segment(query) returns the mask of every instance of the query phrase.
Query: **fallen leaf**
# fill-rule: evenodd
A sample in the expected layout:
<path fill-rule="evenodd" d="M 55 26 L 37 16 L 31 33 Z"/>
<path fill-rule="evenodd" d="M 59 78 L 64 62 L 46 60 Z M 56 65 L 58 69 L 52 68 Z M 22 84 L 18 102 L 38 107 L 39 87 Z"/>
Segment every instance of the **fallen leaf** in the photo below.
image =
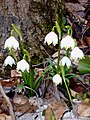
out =
<path fill-rule="evenodd" d="M 78 107 L 78 109 L 77 113 L 81 116 L 85 116 L 90 117 L 90 102 L 86 103 L 88 102 L 81 102 Z"/>
<path fill-rule="evenodd" d="M 60 102 L 54 102 L 51 104 L 49 104 L 47 110 L 46 108 L 45 116 L 45 120 L 50 120 L 50 115 L 51 117 L 53 111 L 54 114 L 55 120 L 59 120 L 62 116 L 65 111 L 66 107 L 66 104 L 63 102 L 64 103 Z"/>
<path fill-rule="evenodd" d="M 21 77 L 21 75 L 22 77 L 21 72 L 17 72 L 17 70 L 11 70 L 11 77 Z"/>
<path fill-rule="evenodd" d="M 0 114 L 0 120 L 12 120 L 11 116 L 9 116 L 5 114 Z"/>

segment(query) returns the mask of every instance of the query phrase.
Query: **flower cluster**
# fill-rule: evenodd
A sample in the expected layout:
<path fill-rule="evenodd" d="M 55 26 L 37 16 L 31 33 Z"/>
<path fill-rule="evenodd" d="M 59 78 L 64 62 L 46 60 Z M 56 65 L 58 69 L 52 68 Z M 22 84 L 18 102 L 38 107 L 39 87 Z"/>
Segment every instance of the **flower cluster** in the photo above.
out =
<path fill-rule="evenodd" d="M 4 46 L 5 50 L 7 47 L 9 50 L 13 48 L 16 52 L 17 49 L 19 49 L 19 42 L 12 36 L 10 36 L 5 42 Z M 23 72 L 26 70 L 28 73 L 29 69 L 29 65 L 27 61 L 23 59 L 17 62 L 17 68 L 16 68 L 19 72 L 19 70 Z M 16 62 L 13 57 L 9 56 L 8 55 L 4 62 L 4 64 L 5 66 L 10 65 L 12 68 L 13 63 L 15 65 Z"/>
<path fill-rule="evenodd" d="M 78 60 L 83 58 L 84 56 L 84 55 L 83 51 L 78 48 L 80 47 L 75 46 L 75 40 L 69 35 L 67 35 L 63 38 L 62 39 L 60 45 L 61 49 L 65 49 L 67 53 L 67 51 L 69 51 L 70 57 L 66 56 L 65 56 L 60 60 L 60 64 L 63 66 L 66 66 L 68 69 L 71 65 L 71 61 L 76 61 L 74 62 L 78 61 Z M 52 42 L 53 44 L 54 45 L 58 44 L 58 39 L 59 41 L 57 34 L 53 32 L 51 32 L 47 34 L 45 38 L 45 42 L 43 43 L 47 43 L 49 46 Z M 56 74 L 53 78 L 53 82 L 57 84 L 56 85 L 63 82 L 62 81 L 62 80 L 59 74 Z"/>

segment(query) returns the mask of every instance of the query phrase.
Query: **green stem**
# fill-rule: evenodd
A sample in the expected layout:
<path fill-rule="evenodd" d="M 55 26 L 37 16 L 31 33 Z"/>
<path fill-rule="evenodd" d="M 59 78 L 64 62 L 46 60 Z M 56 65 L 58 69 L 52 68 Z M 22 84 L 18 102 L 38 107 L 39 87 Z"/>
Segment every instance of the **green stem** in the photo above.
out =
<path fill-rule="evenodd" d="M 10 51 L 14 58 L 17 63 L 18 61 L 16 55 L 13 49 L 11 48 L 10 47 Z"/>
<path fill-rule="evenodd" d="M 60 38 L 58 41 L 58 62 L 57 66 L 58 72 L 59 74 L 59 68 L 60 56 Z"/>
<path fill-rule="evenodd" d="M 11 30 L 11 36 L 13 36 L 14 30 Z"/>
<path fill-rule="evenodd" d="M 55 22 L 57 31 L 59 35 L 58 44 L 58 59 L 57 70 L 58 74 L 59 73 L 59 69 L 60 69 L 59 65 L 60 59 L 60 46 L 61 34 L 61 29 L 59 23 L 57 21 Z"/>
<path fill-rule="evenodd" d="M 22 35 L 19 36 L 20 38 L 21 50 L 21 51 L 24 56 L 24 44 L 22 39 Z"/>
<path fill-rule="evenodd" d="M 64 81 L 65 86 L 69 97 L 70 102 L 72 103 L 72 99 L 70 93 L 66 82 L 64 69 L 62 65 L 61 65 L 62 77 Z"/>
<path fill-rule="evenodd" d="M 69 49 L 67 49 L 66 52 L 66 56 L 69 57 Z"/>

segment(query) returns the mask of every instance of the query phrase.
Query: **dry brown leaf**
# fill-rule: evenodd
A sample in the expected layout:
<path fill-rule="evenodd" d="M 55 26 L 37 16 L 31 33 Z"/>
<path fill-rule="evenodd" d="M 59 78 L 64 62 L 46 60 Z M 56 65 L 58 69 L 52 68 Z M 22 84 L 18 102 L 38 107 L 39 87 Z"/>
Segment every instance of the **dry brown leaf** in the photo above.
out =
<path fill-rule="evenodd" d="M 78 109 L 77 113 L 81 116 L 85 116 L 90 117 L 90 102 L 86 103 L 88 102 L 81 102 L 79 106 L 78 105 Z"/>
<path fill-rule="evenodd" d="M 21 72 L 17 72 L 17 70 L 11 70 L 11 77 L 21 77 L 21 75 L 22 77 Z"/>
<path fill-rule="evenodd" d="M 0 114 L 0 120 L 12 120 L 11 116 L 9 116 L 5 114 Z"/>
<path fill-rule="evenodd" d="M 15 112 L 19 112 L 23 113 L 27 112 L 31 113 L 29 112 L 34 112 L 37 108 L 37 106 L 31 105 L 28 98 L 26 96 L 20 95 L 15 95 L 14 100 L 13 98 L 14 108 Z"/>
<path fill-rule="evenodd" d="M 15 85 L 19 84 L 20 80 L 17 78 L 11 78 L 9 79 L 1 79 L 0 81 L 3 87 L 11 87 Z"/>
<path fill-rule="evenodd" d="M 52 115 L 52 111 L 53 112 L 55 116 L 55 120 L 59 120 L 62 116 L 62 115 L 65 111 L 66 107 L 66 104 L 63 102 L 64 103 L 60 102 L 53 102 L 52 104 L 48 105 L 48 107 L 45 114 L 45 120 L 50 120 L 50 116 Z"/>
<path fill-rule="evenodd" d="M 75 95 L 79 93 L 71 89 L 70 90 L 71 94 L 73 97 L 77 96 Z"/>
<path fill-rule="evenodd" d="M 84 39 L 84 40 L 90 48 L 90 37 L 85 36 Z"/>
<path fill-rule="evenodd" d="M 15 95 L 13 99 L 13 103 L 21 105 L 25 104 L 29 101 L 27 97 L 22 95 Z"/>

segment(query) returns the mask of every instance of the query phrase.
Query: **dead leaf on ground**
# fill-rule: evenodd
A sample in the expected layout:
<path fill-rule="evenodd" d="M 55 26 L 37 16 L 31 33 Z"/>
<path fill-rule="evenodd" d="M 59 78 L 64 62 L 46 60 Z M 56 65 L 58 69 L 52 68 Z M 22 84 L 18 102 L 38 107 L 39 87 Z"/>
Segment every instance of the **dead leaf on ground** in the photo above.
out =
<path fill-rule="evenodd" d="M 82 102 L 79 104 L 77 113 L 81 116 L 85 116 L 90 117 L 90 101 L 88 102 Z"/>
<path fill-rule="evenodd" d="M 4 78 L 0 79 L 0 81 L 3 87 L 11 87 L 15 85 L 19 84 L 20 80 L 17 78 L 4 79 L 2 79 Z"/>
<path fill-rule="evenodd" d="M 62 116 L 65 111 L 66 107 L 66 104 L 63 102 L 64 103 L 60 102 L 53 102 L 52 104 L 48 105 L 48 109 L 47 107 L 45 115 L 45 120 L 50 120 L 50 116 L 52 115 L 52 111 L 53 112 L 55 116 L 55 120 L 59 120 Z"/>
<path fill-rule="evenodd" d="M 9 116 L 5 114 L 0 114 L 0 120 L 12 120 L 11 116 Z"/>
<path fill-rule="evenodd" d="M 21 72 L 17 72 L 17 70 L 11 70 L 11 77 L 21 77 L 21 75 L 22 77 Z"/>
<path fill-rule="evenodd" d="M 84 39 L 84 40 L 90 48 L 90 37 L 85 36 Z"/>
<path fill-rule="evenodd" d="M 16 95 L 13 100 L 14 108 L 15 112 L 19 112 L 23 113 L 28 112 L 30 113 L 35 111 L 37 108 L 37 106 L 31 105 L 28 98 L 26 96 L 20 95 Z"/>

